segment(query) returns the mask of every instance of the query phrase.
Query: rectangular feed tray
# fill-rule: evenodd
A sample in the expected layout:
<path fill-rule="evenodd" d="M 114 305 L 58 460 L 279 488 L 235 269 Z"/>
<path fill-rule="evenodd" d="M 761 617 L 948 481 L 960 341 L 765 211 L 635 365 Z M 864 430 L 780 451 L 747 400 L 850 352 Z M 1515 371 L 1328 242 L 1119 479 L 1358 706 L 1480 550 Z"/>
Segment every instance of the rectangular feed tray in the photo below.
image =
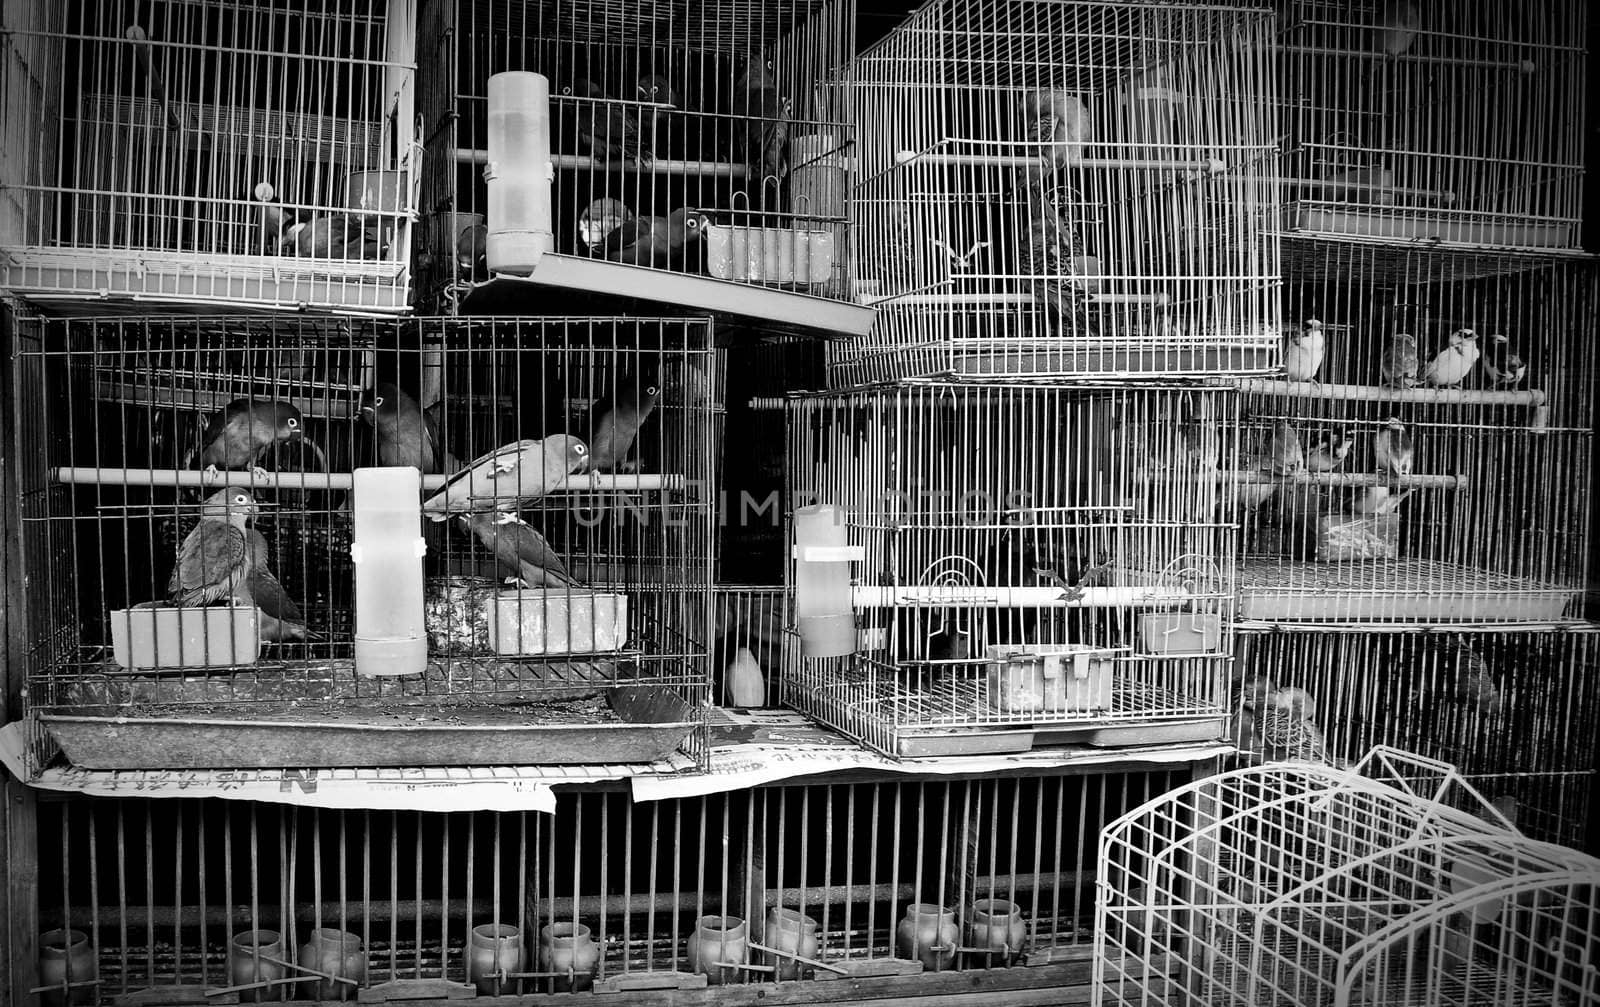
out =
<path fill-rule="evenodd" d="M 588 699 L 497 705 L 433 701 L 332 700 L 302 704 L 288 703 L 230 704 L 220 709 L 144 705 L 91 707 L 41 713 L 41 719 L 72 763 L 89 769 L 154 769 L 512 765 L 555 765 L 652 762 L 669 755 L 698 724 L 694 710 L 678 695 L 660 686 L 618 686 L 593 693 Z"/>
<path fill-rule="evenodd" d="M 1291 210 L 1291 224 L 1295 230 L 1401 241 L 1441 241 L 1478 246 L 1558 248 L 1571 247 L 1571 229 L 1568 224 L 1519 221 L 1488 221 L 1461 217 L 1420 213 L 1398 213 L 1393 209 L 1334 209 L 1301 206 Z"/>

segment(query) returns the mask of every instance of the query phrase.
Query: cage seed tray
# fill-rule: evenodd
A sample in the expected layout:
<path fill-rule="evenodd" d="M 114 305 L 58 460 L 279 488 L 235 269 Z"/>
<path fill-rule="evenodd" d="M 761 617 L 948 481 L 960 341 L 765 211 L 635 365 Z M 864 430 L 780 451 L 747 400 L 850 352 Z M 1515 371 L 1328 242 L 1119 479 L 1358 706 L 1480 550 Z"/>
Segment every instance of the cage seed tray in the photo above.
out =
<path fill-rule="evenodd" d="M 556 765 L 653 762 L 670 754 L 698 724 L 690 705 L 671 691 L 657 686 L 618 686 L 583 697 L 496 703 L 472 700 L 418 702 L 335 700 L 195 706 L 148 703 L 55 710 L 39 716 L 73 764 L 90 769 L 162 769 L 379 766 Z"/>
<path fill-rule="evenodd" d="M 1315 205 L 1296 205 L 1288 210 L 1291 228 L 1298 231 L 1398 241 L 1431 242 L 1441 241 L 1476 246 L 1515 248 L 1565 248 L 1571 246 L 1571 228 L 1568 224 L 1533 222 L 1515 219 L 1494 220 L 1455 215 L 1437 215 L 1425 213 L 1399 213 L 1393 208 L 1370 210 L 1345 208 L 1331 209 Z"/>
<path fill-rule="evenodd" d="M 1561 620 L 1578 592 L 1570 588 L 1439 561 L 1408 559 L 1329 563 L 1271 558 L 1245 559 L 1238 574 L 1242 619 L 1269 621 L 1438 621 L 1545 622 Z"/>

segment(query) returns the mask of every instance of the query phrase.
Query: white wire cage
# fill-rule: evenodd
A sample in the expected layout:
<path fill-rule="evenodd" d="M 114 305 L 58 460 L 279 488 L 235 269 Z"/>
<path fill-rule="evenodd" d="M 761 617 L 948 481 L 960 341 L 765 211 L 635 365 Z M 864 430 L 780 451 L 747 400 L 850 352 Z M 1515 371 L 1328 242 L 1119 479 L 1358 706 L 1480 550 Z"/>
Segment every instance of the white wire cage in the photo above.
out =
<path fill-rule="evenodd" d="M 1370 243 L 1295 239 L 1285 241 L 1285 371 L 1276 378 L 1243 378 L 1241 470 L 1227 501 L 1242 527 L 1241 618 L 1273 622 L 1314 620 L 1351 624 L 1407 622 L 1545 622 L 1573 618 L 1584 584 L 1593 406 L 1596 271 L 1587 257 L 1393 249 Z"/>
<path fill-rule="evenodd" d="M 414 0 L 353 0 L 307 9 L 304 4 L 174 0 L 145 4 L 29 1 L 6 5 L 4 156 L 0 163 L 1 288 L 49 303 L 97 300 L 96 313 L 122 303 L 306 310 L 372 315 L 396 314 L 408 310 L 411 243 L 419 165 L 414 103 Z"/>
<path fill-rule="evenodd" d="M 1185 1004 L 1320 1007 L 1324 1005 L 1572 1005 L 1594 1003 L 1600 991 L 1593 938 L 1600 920 L 1600 861 L 1574 850 L 1525 838 L 1448 765 L 1379 746 L 1350 771 L 1303 763 L 1278 763 L 1227 772 L 1180 788 L 1118 818 L 1102 834 L 1096 926 L 1095 1004 Z"/>
<path fill-rule="evenodd" d="M 683 746 L 701 756 L 708 684 L 721 376 L 707 320 L 630 318 L 361 321 L 219 317 L 31 321 L 21 324 L 11 392 L 18 434 L 21 550 L 31 586 L 25 605 L 29 707 L 73 763 L 93 768 L 243 765 L 451 765 L 656 760 Z M 378 522 L 400 552 L 426 547 L 410 573 L 362 583 L 358 558 L 388 549 L 364 515 L 391 505 L 390 491 L 363 499 L 360 472 L 370 466 L 411 467 L 421 479 L 408 533 L 403 506 Z M 360 656 L 362 638 L 413 639 L 426 661 L 404 671 Z M 489 452 L 563 445 L 560 473 L 520 460 L 490 473 Z M 392 607 L 399 624 L 374 629 Z M 35 770 L 56 748 L 39 746 Z"/>
<path fill-rule="evenodd" d="M 1357 3 L 1289 0 L 1282 5 L 1280 85 L 1284 101 L 1285 228 L 1290 231 L 1472 246 L 1574 248 L 1581 246 L 1587 7 L 1565 2 L 1454 4 L 1437 0 L 1362 0 Z"/>
<path fill-rule="evenodd" d="M 1529 837 L 1582 848 L 1586 841 L 1600 742 L 1592 726 L 1600 716 L 1600 636 L 1592 625 L 1566 630 L 1485 629 L 1477 631 L 1335 632 L 1316 630 L 1237 633 L 1233 674 L 1231 735 L 1245 762 L 1319 757 L 1335 765 L 1352 764 L 1373 745 L 1388 745 L 1451 764 Z"/>
<path fill-rule="evenodd" d="M 880 388 L 797 397 L 789 407 L 788 491 L 792 505 L 838 507 L 845 545 L 858 559 L 845 603 L 860 625 L 853 657 L 807 657 L 785 671 L 790 704 L 886 753 L 905 757 L 980 746 L 1026 748 L 1067 737 L 1113 744 L 1216 737 L 1223 710 L 1219 680 L 1230 646 L 1234 528 L 1215 519 L 1219 480 L 1232 464 L 1235 396 L 1226 388 L 1145 388 L 962 384 Z M 792 559 L 788 583 L 798 591 L 798 569 Z"/>
<path fill-rule="evenodd" d="M 515 274 L 564 294 L 631 296 L 734 315 L 774 328 L 853 330 L 870 323 L 870 311 L 849 303 L 848 221 L 844 203 L 852 170 L 853 134 L 834 89 L 822 82 L 854 49 L 854 5 L 846 1 L 734 0 L 689 5 L 609 0 L 430 0 L 424 5 L 419 53 L 436 69 L 422 80 L 422 105 L 427 122 L 424 236 L 428 265 L 420 284 L 422 295 L 442 311 L 471 310 L 527 294 L 527 285 L 507 283 L 511 268 L 488 262 L 483 236 L 504 224 L 488 218 L 489 79 L 499 73 L 530 70 L 548 79 L 550 247 Z"/>
<path fill-rule="evenodd" d="M 860 182 L 855 193 L 858 294 L 879 309 L 871 335 L 830 346 L 829 376 L 832 387 L 946 374 L 991 378 L 1018 375 L 1208 374 L 1264 371 L 1275 367 L 1277 256 L 1271 12 L 1179 3 L 998 1 L 981 3 L 931 2 L 849 65 L 847 72 L 859 134 Z"/>

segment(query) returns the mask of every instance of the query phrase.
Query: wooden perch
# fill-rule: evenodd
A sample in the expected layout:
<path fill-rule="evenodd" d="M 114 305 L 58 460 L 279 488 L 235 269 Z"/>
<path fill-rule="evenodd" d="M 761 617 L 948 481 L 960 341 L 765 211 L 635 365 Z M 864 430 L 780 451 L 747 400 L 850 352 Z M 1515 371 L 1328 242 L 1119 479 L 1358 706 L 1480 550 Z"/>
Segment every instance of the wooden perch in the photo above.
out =
<path fill-rule="evenodd" d="M 1304 472 L 1288 477 L 1261 470 L 1218 471 L 1217 476 L 1222 482 L 1249 485 L 1307 485 L 1357 487 L 1373 487 L 1464 490 L 1468 488 L 1468 478 L 1463 475 L 1432 475 L 1416 474 L 1401 476 L 1382 473 L 1335 472 Z"/>
<path fill-rule="evenodd" d="M 1519 405 L 1542 407 L 1546 404 L 1546 394 L 1541 390 L 1485 390 L 1429 387 L 1395 388 L 1374 385 L 1332 384 L 1288 380 L 1279 378 L 1246 378 L 1237 380 L 1236 385 L 1241 392 L 1289 398 L 1323 400 L 1452 404 Z"/>
<path fill-rule="evenodd" d="M 353 473 L 293 472 L 269 472 L 259 477 L 247 471 L 218 471 L 214 476 L 203 470 L 185 470 L 66 466 L 52 471 L 52 480 L 62 484 L 162 487 L 217 488 L 228 486 L 273 489 L 349 491 L 353 488 Z M 670 491 L 681 490 L 687 482 L 683 476 L 663 474 L 612 475 L 595 473 L 583 473 L 570 476 L 551 493 L 580 492 Z M 438 490 L 449 478 L 441 475 L 423 475 L 422 486 L 424 490 Z"/>
<path fill-rule="evenodd" d="M 548 162 L 554 167 L 561 169 L 593 169 L 604 171 L 613 169 L 644 173 L 687 175 L 715 178 L 743 179 L 746 173 L 745 165 L 723 162 L 656 159 L 641 164 L 631 159 L 619 159 L 615 162 L 599 161 L 586 155 L 552 154 Z M 455 148 L 454 155 L 457 163 L 487 166 L 488 162 L 487 150 L 467 148 Z"/>

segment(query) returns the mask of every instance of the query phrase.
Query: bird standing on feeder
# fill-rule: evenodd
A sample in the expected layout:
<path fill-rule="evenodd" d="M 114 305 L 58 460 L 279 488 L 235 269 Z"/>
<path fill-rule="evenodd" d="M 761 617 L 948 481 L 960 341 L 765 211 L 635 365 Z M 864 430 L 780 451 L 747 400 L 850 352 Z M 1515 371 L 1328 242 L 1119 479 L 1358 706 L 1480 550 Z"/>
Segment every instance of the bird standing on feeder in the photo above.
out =
<path fill-rule="evenodd" d="M 1331 427 L 1319 433 L 1311 443 L 1309 450 L 1305 452 L 1305 465 L 1308 470 L 1314 472 L 1330 472 L 1339 467 L 1346 459 L 1353 447 L 1354 439 L 1347 430 L 1337 427 Z"/>
<path fill-rule="evenodd" d="M 1480 357 L 1476 334 L 1471 329 L 1461 328 L 1451 333 L 1446 347 L 1427 364 L 1422 376 L 1424 382 L 1435 387 L 1457 387 L 1470 373 Z"/>
<path fill-rule="evenodd" d="M 1319 319 L 1306 319 L 1304 326 L 1290 325 L 1283 333 L 1283 358 L 1286 377 L 1292 381 L 1312 381 L 1322 365 L 1326 347 L 1323 324 Z"/>
<path fill-rule="evenodd" d="M 393 385 L 384 383 L 364 392 L 359 403 L 360 416 L 375 429 L 378 464 L 385 466 L 408 466 L 416 468 L 423 474 L 449 474 L 458 468 L 459 464 L 444 447 L 432 420 L 411 397 Z"/>
<path fill-rule="evenodd" d="M 248 470 L 259 479 L 267 474 L 260 464 L 266 454 L 279 444 L 304 438 L 303 414 L 290 402 L 262 401 L 244 398 L 235 400 L 211 417 L 202 433 L 199 447 L 191 451 L 183 464 L 187 469 L 197 461 L 204 463 L 206 475 L 214 477 L 220 470 L 237 471 Z"/>
<path fill-rule="evenodd" d="M 774 61 L 754 54 L 746 60 L 744 70 L 735 87 L 735 95 L 744 95 L 742 111 L 745 121 L 735 139 L 746 170 L 745 190 L 754 206 L 768 208 L 768 196 L 775 193 L 787 171 L 786 154 L 791 125 L 792 103 L 777 90 Z"/>
<path fill-rule="evenodd" d="M 706 216 L 688 208 L 675 209 L 666 219 L 656 216 L 634 217 L 607 235 L 601 245 L 601 253 L 607 260 L 635 265 L 673 268 L 685 265 L 687 248 L 699 240 L 710 221 Z"/>
<path fill-rule="evenodd" d="M 1494 386 L 1513 387 L 1521 382 L 1526 372 L 1526 365 L 1522 358 L 1512 350 L 1509 339 L 1506 335 L 1495 333 L 1488 337 L 1487 352 L 1482 356 L 1483 367 Z"/>
<path fill-rule="evenodd" d="M 1409 333 L 1395 333 L 1380 356 L 1380 370 L 1383 384 L 1388 387 L 1399 388 L 1411 388 L 1418 384 L 1419 359 L 1416 341 Z"/>
<path fill-rule="evenodd" d="M 1027 142 L 1043 144 L 1038 153 L 1041 165 L 1046 171 L 1053 171 L 1070 163 L 1082 160 L 1084 144 L 1090 141 L 1092 134 L 1092 120 L 1088 109 L 1076 95 L 1063 89 L 1027 90 L 1019 99 L 1022 139 Z"/>
<path fill-rule="evenodd" d="M 614 400 L 598 402 L 591 414 L 593 419 L 586 470 L 592 472 L 630 471 L 638 469 L 638 463 L 627 460 L 642 426 L 661 399 L 659 371 L 654 361 L 647 359 L 640 364 L 635 373 L 626 374 L 620 379 Z"/>
<path fill-rule="evenodd" d="M 478 512 L 458 516 L 463 525 L 474 534 L 495 557 L 510 579 L 525 587 L 566 587 L 576 583 L 560 556 L 540 533 L 514 513 L 496 512 Z"/>
<path fill-rule="evenodd" d="M 589 108 L 580 108 L 578 131 L 581 148 L 596 161 L 606 166 L 629 162 L 642 165 L 651 160 L 651 154 L 642 146 L 637 113 L 611 99 L 604 89 L 589 79 L 579 79 L 571 92 L 594 102 Z"/>
<path fill-rule="evenodd" d="M 436 493 L 421 504 L 423 514 L 436 521 L 445 520 L 449 515 L 485 511 L 514 511 L 530 505 L 564 484 L 568 476 L 582 468 L 589 453 L 587 447 L 578 437 L 559 433 L 541 440 L 522 440 L 498 448 L 474 460 L 448 480 Z"/>
<path fill-rule="evenodd" d="M 259 514 L 259 506 L 247 490 L 237 487 L 226 487 L 209 496 L 201 506 L 201 520 L 185 537 L 178 550 L 178 560 L 169 580 L 168 593 L 181 606 L 206 606 L 238 595 L 254 568 L 257 556 L 249 546 L 245 526 Z"/>

